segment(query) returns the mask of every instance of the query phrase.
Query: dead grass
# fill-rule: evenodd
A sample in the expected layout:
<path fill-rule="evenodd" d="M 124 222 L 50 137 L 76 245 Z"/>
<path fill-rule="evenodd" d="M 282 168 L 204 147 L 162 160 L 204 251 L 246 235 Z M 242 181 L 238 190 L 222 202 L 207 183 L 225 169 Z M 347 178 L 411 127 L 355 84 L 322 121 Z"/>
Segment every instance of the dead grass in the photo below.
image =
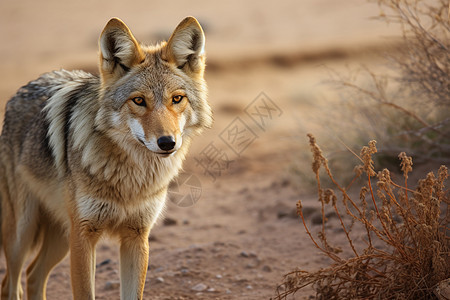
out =
<path fill-rule="evenodd" d="M 378 73 L 368 68 L 363 67 L 357 78 L 345 75 L 335 74 L 333 81 L 337 87 L 344 88 L 344 97 L 351 113 L 361 115 L 358 128 L 363 128 L 356 140 L 361 141 L 370 136 L 380 142 L 383 146 L 380 150 L 384 156 L 392 157 L 401 152 L 407 152 L 415 158 L 416 162 L 428 161 L 449 162 L 450 142 L 450 29 L 448 0 L 421 1 L 417 0 L 378 0 L 380 14 L 377 18 L 386 22 L 399 24 L 402 29 L 402 42 L 396 51 L 385 54 L 389 72 Z M 352 132 L 358 129 L 352 128 Z"/>
<path fill-rule="evenodd" d="M 352 120 L 351 129 L 360 131 L 352 138 L 358 143 L 369 136 L 376 137 L 383 146 L 380 154 L 374 140 L 362 149 L 359 155 L 354 154 L 362 164 L 355 167 L 356 176 L 348 186 L 342 186 L 331 172 L 328 162 L 312 135 L 308 135 L 314 160 L 312 167 L 317 185 L 318 196 L 322 207 L 322 225 L 316 237 L 310 229 L 302 211 L 302 202 L 298 201 L 297 210 L 307 234 L 317 249 L 331 260 L 331 264 L 319 270 L 313 271 L 297 269 L 286 274 L 282 283 L 278 286 L 276 299 L 285 299 L 307 286 L 312 286 L 316 293 L 316 299 L 436 299 L 436 287 L 450 277 L 450 230 L 449 191 L 444 184 L 449 176 L 447 166 L 441 166 L 437 173 L 428 173 L 412 187 L 408 183 L 414 161 L 405 152 L 414 157 L 416 162 L 437 161 L 441 163 L 450 163 L 450 68 L 450 38 L 449 5 L 447 0 L 422 1 L 416 0 L 378 0 L 381 12 L 379 18 L 385 21 L 398 23 L 402 27 L 404 44 L 395 53 L 387 58 L 392 72 L 379 75 L 364 67 L 364 73 L 368 76 L 364 82 L 345 78 L 339 75 L 335 82 L 349 91 L 346 97 L 353 105 L 348 111 L 351 115 L 342 114 L 337 120 Z M 400 160 L 401 182 L 395 182 L 391 173 L 387 168 L 376 172 L 374 160 L 378 163 L 389 161 L 395 154 Z M 329 227 L 326 216 L 330 210 L 334 212 L 346 239 L 343 244 L 336 245 L 330 241 L 337 229 Z M 354 228 L 362 229 L 365 233 L 361 242 L 355 234 Z M 350 190 L 356 184 L 361 184 L 358 197 Z M 342 182 L 344 178 L 341 171 L 338 179 Z M 350 136 L 350 130 L 341 130 Z"/>
<path fill-rule="evenodd" d="M 343 187 L 337 182 L 332 174 L 327 161 L 312 135 L 308 135 L 313 158 L 312 168 L 316 177 L 319 199 L 322 205 L 322 226 L 317 238 L 314 237 L 302 212 L 302 201 L 298 201 L 297 210 L 306 231 L 314 245 L 334 262 L 329 266 L 316 271 L 297 269 L 286 274 L 283 283 L 278 286 L 276 299 L 284 299 L 311 284 L 316 292 L 316 299 L 434 299 L 433 290 L 440 281 L 450 277 L 449 190 L 445 189 L 444 183 L 449 176 L 447 167 L 441 166 L 437 174 L 429 173 L 420 181 L 414 190 L 408 186 L 408 175 L 412 170 L 413 160 L 404 153 L 399 155 L 401 169 L 403 173 L 404 182 L 400 184 L 393 181 L 389 170 L 375 171 L 373 157 L 377 150 L 375 141 L 371 141 L 368 146 L 363 147 L 358 158 L 362 163 L 355 168 L 356 174 L 355 178 L 366 177 L 366 183 L 360 188 L 359 201 L 354 201 L 349 195 L 350 187 Z M 326 208 L 332 208 L 337 216 L 347 241 L 347 250 L 331 245 L 327 236 L 325 214 Z M 365 247 L 356 247 L 350 229 L 356 224 L 361 225 L 365 231 Z M 334 185 L 334 189 L 326 189 L 322 188 L 320 172 L 321 167 Z M 350 258 L 344 254 L 351 252 Z"/>

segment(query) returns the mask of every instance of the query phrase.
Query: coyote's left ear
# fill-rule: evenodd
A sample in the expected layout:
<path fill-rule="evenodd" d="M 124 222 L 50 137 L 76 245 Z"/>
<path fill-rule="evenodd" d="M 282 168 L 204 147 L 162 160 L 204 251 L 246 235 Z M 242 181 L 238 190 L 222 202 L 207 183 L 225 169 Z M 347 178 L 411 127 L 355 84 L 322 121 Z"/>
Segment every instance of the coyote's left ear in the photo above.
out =
<path fill-rule="evenodd" d="M 117 18 L 113 18 L 106 25 L 99 39 L 100 57 L 100 69 L 103 82 L 112 79 L 117 79 L 122 76 L 127 72 L 135 65 L 140 64 L 145 58 L 144 54 L 139 44 L 123 21 Z"/>
<path fill-rule="evenodd" d="M 205 37 L 202 28 L 197 20 L 193 17 L 186 17 L 176 28 L 168 41 L 163 57 L 166 60 L 176 65 L 180 69 L 197 73 L 203 71 L 204 67 L 204 55 Z"/>

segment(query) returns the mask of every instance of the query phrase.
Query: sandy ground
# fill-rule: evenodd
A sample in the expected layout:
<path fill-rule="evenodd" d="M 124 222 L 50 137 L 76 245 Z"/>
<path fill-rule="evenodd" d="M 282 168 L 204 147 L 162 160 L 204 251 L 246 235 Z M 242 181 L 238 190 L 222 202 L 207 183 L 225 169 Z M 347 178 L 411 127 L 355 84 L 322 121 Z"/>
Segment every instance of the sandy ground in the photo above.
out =
<path fill-rule="evenodd" d="M 97 55 L 97 37 L 109 18 L 115 16 L 122 18 L 141 41 L 151 43 L 167 38 L 174 27 L 186 15 L 195 15 L 204 26 L 207 38 L 208 67 L 206 75 L 210 90 L 210 99 L 215 115 L 214 127 L 196 140 L 185 166 L 185 173 L 172 188 L 165 216 L 150 234 L 150 262 L 144 299 L 267 299 L 275 295 L 275 289 L 285 273 L 297 267 L 312 270 L 323 266 L 327 261 L 311 244 L 295 211 L 296 203 L 300 198 L 310 208 L 308 218 L 313 230 L 317 229 L 318 206 L 311 183 L 313 179 L 312 172 L 305 171 L 309 177 L 300 177 L 291 170 L 296 164 L 309 168 L 306 132 L 313 132 L 323 141 L 335 133 L 320 122 L 328 113 L 329 104 L 338 98 L 337 93 L 322 82 L 329 77 L 329 68 L 344 72 L 347 67 L 361 63 L 375 67 L 379 64 L 378 54 L 382 53 L 396 31 L 394 26 L 371 20 L 379 11 L 376 4 L 353 0 L 260 1 L 256 4 L 236 0 L 219 2 L 195 1 L 155 2 L 143 1 L 99 1 L 88 3 L 81 1 L 5 1 L 0 2 L 0 87 L 1 115 L 5 103 L 19 87 L 44 72 L 60 68 L 96 71 Z M 97 254 L 96 294 L 98 299 L 119 299 L 118 248 L 114 241 L 106 240 L 99 244 Z M 71 299 L 70 290 L 69 263 L 67 258 L 51 273 L 47 293 L 48 299 Z M 201 160 L 211 150 L 221 159 L 219 170 Z M 235 128 L 245 129 L 247 133 L 240 144 L 230 136 Z M 337 241 L 344 235 L 337 228 L 337 220 L 331 218 L 329 228 Z M 291 299 L 309 299 L 313 291 L 306 290 Z M 265 113 L 263 117 L 252 115 L 257 107 L 265 105 Z M 0 278 L 5 273 L 5 261 L 3 256 L 0 260 Z"/>

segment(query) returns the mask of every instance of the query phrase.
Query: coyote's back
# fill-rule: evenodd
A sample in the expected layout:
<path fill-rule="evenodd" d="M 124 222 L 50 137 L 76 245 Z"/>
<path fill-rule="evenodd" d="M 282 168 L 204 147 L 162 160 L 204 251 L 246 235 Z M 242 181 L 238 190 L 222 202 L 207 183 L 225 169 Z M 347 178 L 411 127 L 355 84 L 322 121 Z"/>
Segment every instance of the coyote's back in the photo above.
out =
<path fill-rule="evenodd" d="M 22 166 L 28 166 L 41 178 L 52 177 L 56 177 L 57 170 L 53 150 L 49 142 L 49 124 L 53 121 L 49 118 L 45 109 L 49 99 L 57 92 L 68 87 L 74 87 L 71 94 L 73 103 L 78 99 L 91 98 L 99 92 L 95 90 L 100 83 L 99 77 L 80 71 L 69 72 L 64 70 L 48 73 L 43 75 L 36 80 L 31 82 L 19 89 L 15 96 L 7 103 L 1 138 L 1 158 L 4 166 L 10 165 L 11 170 L 5 169 L 10 178 L 14 173 L 10 173 L 15 167 Z M 74 104 L 67 101 L 67 114 Z M 98 107 L 96 101 L 93 101 L 92 108 Z M 65 100 L 61 98 L 61 103 Z"/>
<path fill-rule="evenodd" d="M 190 144 L 192 137 L 211 125 L 212 119 L 211 111 L 206 99 L 206 85 L 204 79 L 204 34 L 198 22 L 191 16 L 180 23 L 168 41 L 155 46 L 142 46 L 134 37 L 126 25 L 118 19 L 110 20 L 100 36 L 100 75 L 96 76 L 80 71 L 57 71 L 45 74 L 21 88 L 7 104 L 0 144 L 0 185 L 2 228 L 2 240 L 7 262 L 7 271 L 2 283 L 2 299 L 20 299 L 22 295 L 20 281 L 21 271 L 27 256 L 34 247 L 39 249 L 37 256 L 27 270 L 27 287 L 28 299 L 43 299 L 49 271 L 70 251 L 72 287 L 74 299 L 94 299 L 95 245 L 103 233 L 118 238 L 120 245 L 121 299 L 142 299 L 148 261 L 148 234 L 164 206 L 168 185 L 180 169 Z"/>

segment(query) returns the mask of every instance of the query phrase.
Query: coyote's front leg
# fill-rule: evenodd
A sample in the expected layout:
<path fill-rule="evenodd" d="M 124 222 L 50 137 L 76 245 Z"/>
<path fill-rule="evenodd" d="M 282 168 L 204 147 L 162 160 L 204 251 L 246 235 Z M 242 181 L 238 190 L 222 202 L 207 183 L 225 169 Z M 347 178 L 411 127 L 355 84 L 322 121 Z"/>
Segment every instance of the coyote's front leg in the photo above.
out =
<path fill-rule="evenodd" d="M 72 225 L 70 237 L 70 251 L 71 273 L 71 277 L 74 300 L 95 300 L 95 256 L 96 258 L 95 250 L 96 244 L 100 236 L 99 230 L 95 229 L 83 222 L 77 220 L 72 222 Z"/>
<path fill-rule="evenodd" d="M 133 300 L 142 299 L 148 265 L 149 246 L 148 239 L 150 228 L 144 228 L 129 225 L 120 230 L 120 266 L 121 288 L 121 300 Z"/>

